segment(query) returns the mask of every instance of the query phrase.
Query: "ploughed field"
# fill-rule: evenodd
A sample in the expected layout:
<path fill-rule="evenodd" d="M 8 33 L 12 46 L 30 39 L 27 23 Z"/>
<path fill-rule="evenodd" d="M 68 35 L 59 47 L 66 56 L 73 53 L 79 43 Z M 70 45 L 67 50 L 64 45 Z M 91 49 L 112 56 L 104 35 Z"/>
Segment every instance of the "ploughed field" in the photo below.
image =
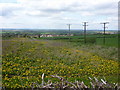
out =
<path fill-rule="evenodd" d="M 36 83 L 40 84 L 42 81 L 42 76 L 41 76 L 44 72 L 45 76 L 45 81 L 50 80 L 54 82 L 58 80 L 56 78 L 52 78 L 51 75 L 57 75 L 62 77 L 68 80 L 69 81 L 73 82 L 76 80 L 80 81 L 84 81 L 85 84 L 90 84 L 87 82 L 90 82 L 88 78 L 91 77 L 91 78 L 96 77 L 99 79 L 105 77 L 107 81 L 114 83 L 116 83 L 118 79 L 118 71 L 117 52 L 117 48 L 113 47 L 105 47 L 97 45 L 76 45 L 71 42 L 60 41 L 54 40 L 42 40 L 23 38 L 15 38 L 11 39 L 7 39 L 2 41 L 3 46 L 2 47 L 3 51 L 2 56 L 2 78 L 3 78 L 2 82 L 4 87 L 14 88 L 19 87 L 31 87 L 32 83 Z"/>

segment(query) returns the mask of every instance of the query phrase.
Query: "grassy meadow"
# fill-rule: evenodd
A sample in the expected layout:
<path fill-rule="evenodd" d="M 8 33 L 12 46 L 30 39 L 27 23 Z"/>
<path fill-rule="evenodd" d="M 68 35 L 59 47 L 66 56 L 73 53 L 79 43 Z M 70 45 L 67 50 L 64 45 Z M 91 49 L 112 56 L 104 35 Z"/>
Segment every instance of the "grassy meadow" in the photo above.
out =
<path fill-rule="evenodd" d="M 74 82 L 75 80 L 82 81 L 87 85 L 90 86 L 90 80 L 87 78 L 92 77 L 90 78 L 97 77 L 98 79 L 102 78 L 106 78 L 107 81 L 113 83 L 117 83 L 118 81 L 118 59 L 117 55 L 118 51 L 114 44 L 113 47 L 108 47 L 98 44 L 86 44 L 75 42 L 70 42 L 63 40 L 52 40 L 28 38 L 12 38 L 10 39 L 6 39 L 2 40 L 3 49 L 2 56 L 2 79 L 3 87 L 14 88 L 19 88 L 19 87 L 23 88 L 27 87 L 31 87 L 32 83 L 36 83 L 40 84 L 42 81 L 42 76 L 41 76 L 44 72 L 45 76 L 45 81 L 50 80 L 54 82 L 58 81 L 58 79 L 54 78 L 53 78 L 49 75 L 58 75 L 65 78 L 66 79 L 71 82 Z M 98 42 L 101 42 L 101 39 L 99 39 Z"/>
<path fill-rule="evenodd" d="M 94 44 L 103 46 L 112 47 L 118 47 L 118 34 L 108 35 L 110 34 L 106 35 L 105 36 L 105 44 L 103 43 L 104 37 L 104 35 L 100 34 L 102 35 L 93 34 L 89 34 L 86 36 L 86 40 L 87 44 Z M 80 44 L 84 44 L 84 35 L 80 35 L 78 36 L 72 36 L 68 37 L 70 36 L 64 37 L 41 37 L 41 39 L 46 40 L 59 40 L 68 41 Z"/>

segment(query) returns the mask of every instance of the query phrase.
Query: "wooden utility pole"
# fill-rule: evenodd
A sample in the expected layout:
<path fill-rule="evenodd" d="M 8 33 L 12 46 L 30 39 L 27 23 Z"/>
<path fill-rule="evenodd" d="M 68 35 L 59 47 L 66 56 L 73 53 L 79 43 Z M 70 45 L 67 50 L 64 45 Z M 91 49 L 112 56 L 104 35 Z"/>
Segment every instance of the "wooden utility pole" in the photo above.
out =
<path fill-rule="evenodd" d="M 87 23 L 89 22 L 82 22 L 84 23 L 83 27 L 84 25 L 84 43 L 86 43 L 86 27 L 88 26 Z"/>
<path fill-rule="evenodd" d="M 101 23 L 99 24 L 103 24 L 104 28 L 103 26 L 104 30 L 104 35 L 103 42 L 105 46 L 105 29 L 107 28 L 106 25 L 107 24 L 109 24 L 109 22 L 103 22 L 105 23 Z"/>
<path fill-rule="evenodd" d="M 68 25 L 69 33 L 69 42 L 70 40 L 70 34 L 71 24 L 66 24 Z"/>

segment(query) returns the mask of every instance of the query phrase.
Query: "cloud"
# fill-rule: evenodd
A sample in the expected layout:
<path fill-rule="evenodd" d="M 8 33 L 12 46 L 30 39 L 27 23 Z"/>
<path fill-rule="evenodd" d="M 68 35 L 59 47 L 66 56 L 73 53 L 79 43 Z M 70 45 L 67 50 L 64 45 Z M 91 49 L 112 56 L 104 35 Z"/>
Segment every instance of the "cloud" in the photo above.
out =
<path fill-rule="evenodd" d="M 87 1 L 85 2 L 82 0 L 81 1 L 75 0 L 58 0 L 60 1 L 55 0 L 51 0 L 50 2 L 47 0 L 34 0 L 36 1 L 31 0 L 27 1 L 29 0 L 18 0 L 19 3 L 17 4 L 13 4 L 10 6 L 9 4 L 6 8 L 6 6 L 3 7 L 3 16 L 8 16 L 8 14 L 12 15 L 17 12 L 28 15 L 35 16 L 48 16 L 45 14 L 53 14 L 60 13 L 58 14 L 62 13 L 71 12 L 71 13 L 75 12 L 79 12 L 83 15 L 100 15 L 98 14 L 106 15 L 110 15 L 114 13 L 116 13 L 117 10 L 114 9 L 117 9 L 116 4 L 117 3 L 109 2 L 105 3 L 103 2 L 97 3 L 91 2 L 87 3 Z M 102 11 L 104 10 L 105 12 Z M 21 8 L 20 6 L 21 4 Z"/>
<path fill-rule="evenodd" d="M 0 12 L 0 16 L 6 17 L 10 17 L 15 15 L 15 11 L 16 12 L 20 11 L 24 9 L 25 8 L 18 4 L 9 3 L 11 4 L 7 3 L 1 4 L 0 2 L 0 9 L 1 7 Z"/>
<path fill-rule="evenodd" d="M 16 0 L 0 0 L 0 3 L 16 3 Z"/>
<path fill-rule="evenodd" d="M 58 27 L 60 23 L 68 22 L 73 23 L 79 23 L 85 21 L 91 22 L 94 18 L 94 20 L 100 22 L 98 21 L 109 20 L 106 18 L 111 17 L 109 18 L 117 17 L 117 4 L 118 0 L 81 0 L 17 0 L 17 3 L 0 3 L 0 8 L 2 8 L 2 10 L 0 10 L 0 16 L 8 22 L 5 23 L 9 22 L 8 25 L 11 21 L 11 23 L 21 23 L 26 24 L 21 26 L 23 26 L 27 25 L 34 24 L 33 26 L 35 27 L 35 24 L 38 28 L 38 25 L 42 26 L 46 25 L 47 28 L 49 25 L 54 27 L 55 26 L 51 24 L 57 24 Z M 112 23 L 112 20 L 111 21 Z"/>
<path fill-rule="evenodd" d="M 110 2 L 106 3 L 103 3 L 95 5 L 95 9 L 94 13 L 97 15 L 104 15 L 108 16 L 106 15 L 110 16 L 117 15 L 118 11 L 118 9 L 116 8 L 118 8 L 117 4 L 119 4 L 117 2 L 113 3 L 114 2 Z"/>

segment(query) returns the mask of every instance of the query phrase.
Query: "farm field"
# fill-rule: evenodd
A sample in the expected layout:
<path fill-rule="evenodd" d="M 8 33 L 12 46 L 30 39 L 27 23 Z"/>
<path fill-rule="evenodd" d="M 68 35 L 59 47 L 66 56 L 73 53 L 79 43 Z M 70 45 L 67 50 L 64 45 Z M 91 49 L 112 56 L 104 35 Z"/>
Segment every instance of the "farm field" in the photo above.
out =
<path fill-rule="evenodd" d="M 93 43 L 97 45 L 100 45 L 110 47 L 118 47 L 118 34 L 109 35 L 105 35 L 106 39 L 105 37 L 105 44 L 103 43 L 103 39 L 104 35 L 95 35 L 97 34 L 94 35 L 90 34 L 92 35 L 87 35 L 86 40 L 88 44 L 93 44 Z M 70 36 L 64 37 L 42 37 L 39 39 L 48 40 L 61 40 L 73 42 L 80 44 L 84 44 L 84 35 L 79 35 L 81 36 L 72 36 L 68 37 Z M 70 37 L 70 41 L 69 39 Z"/>
<path fill-rule="evenodd" d="M 75 80 L 84 81 L 85 84 L 89 85 L 89 77 L 94 78 L 92 77 L 97 77 L 98 79 L 103 78 L 105 77 L 109 82 L 113 83 L 117 83 L 118 81 L 118 61 L 117 55 L 118 51 L 116 47 L 106 47 L 98 45 L 86 45 L 80 44 L 82 45 L 77 45 L 76 43 L 68 42 L 60 40 L 42 40 L 38 39 L 22 38 L 13 38 L 11 39 L 7 39 L 2 41 L 3 46 L 2 49 L 3 49 L 2 56 L 2 78 L 3 78 L 2 82 L 4 87 L 13 88 L 20 87 L 24 88 L 25 87 L 31 87 L 32 83 L 36 83 L 40 84 L 42 81 L 41 76 L 44 72 L 45 76 L 45 81 L 49 80 L 49 79 L 53 81 L 54 82 L 58 80 L 56 79 L 51 77 L 50 75 L 56 75 L 56 74 L 62 77 L 63 77 L 69 81 L 74 82 Z"/>

